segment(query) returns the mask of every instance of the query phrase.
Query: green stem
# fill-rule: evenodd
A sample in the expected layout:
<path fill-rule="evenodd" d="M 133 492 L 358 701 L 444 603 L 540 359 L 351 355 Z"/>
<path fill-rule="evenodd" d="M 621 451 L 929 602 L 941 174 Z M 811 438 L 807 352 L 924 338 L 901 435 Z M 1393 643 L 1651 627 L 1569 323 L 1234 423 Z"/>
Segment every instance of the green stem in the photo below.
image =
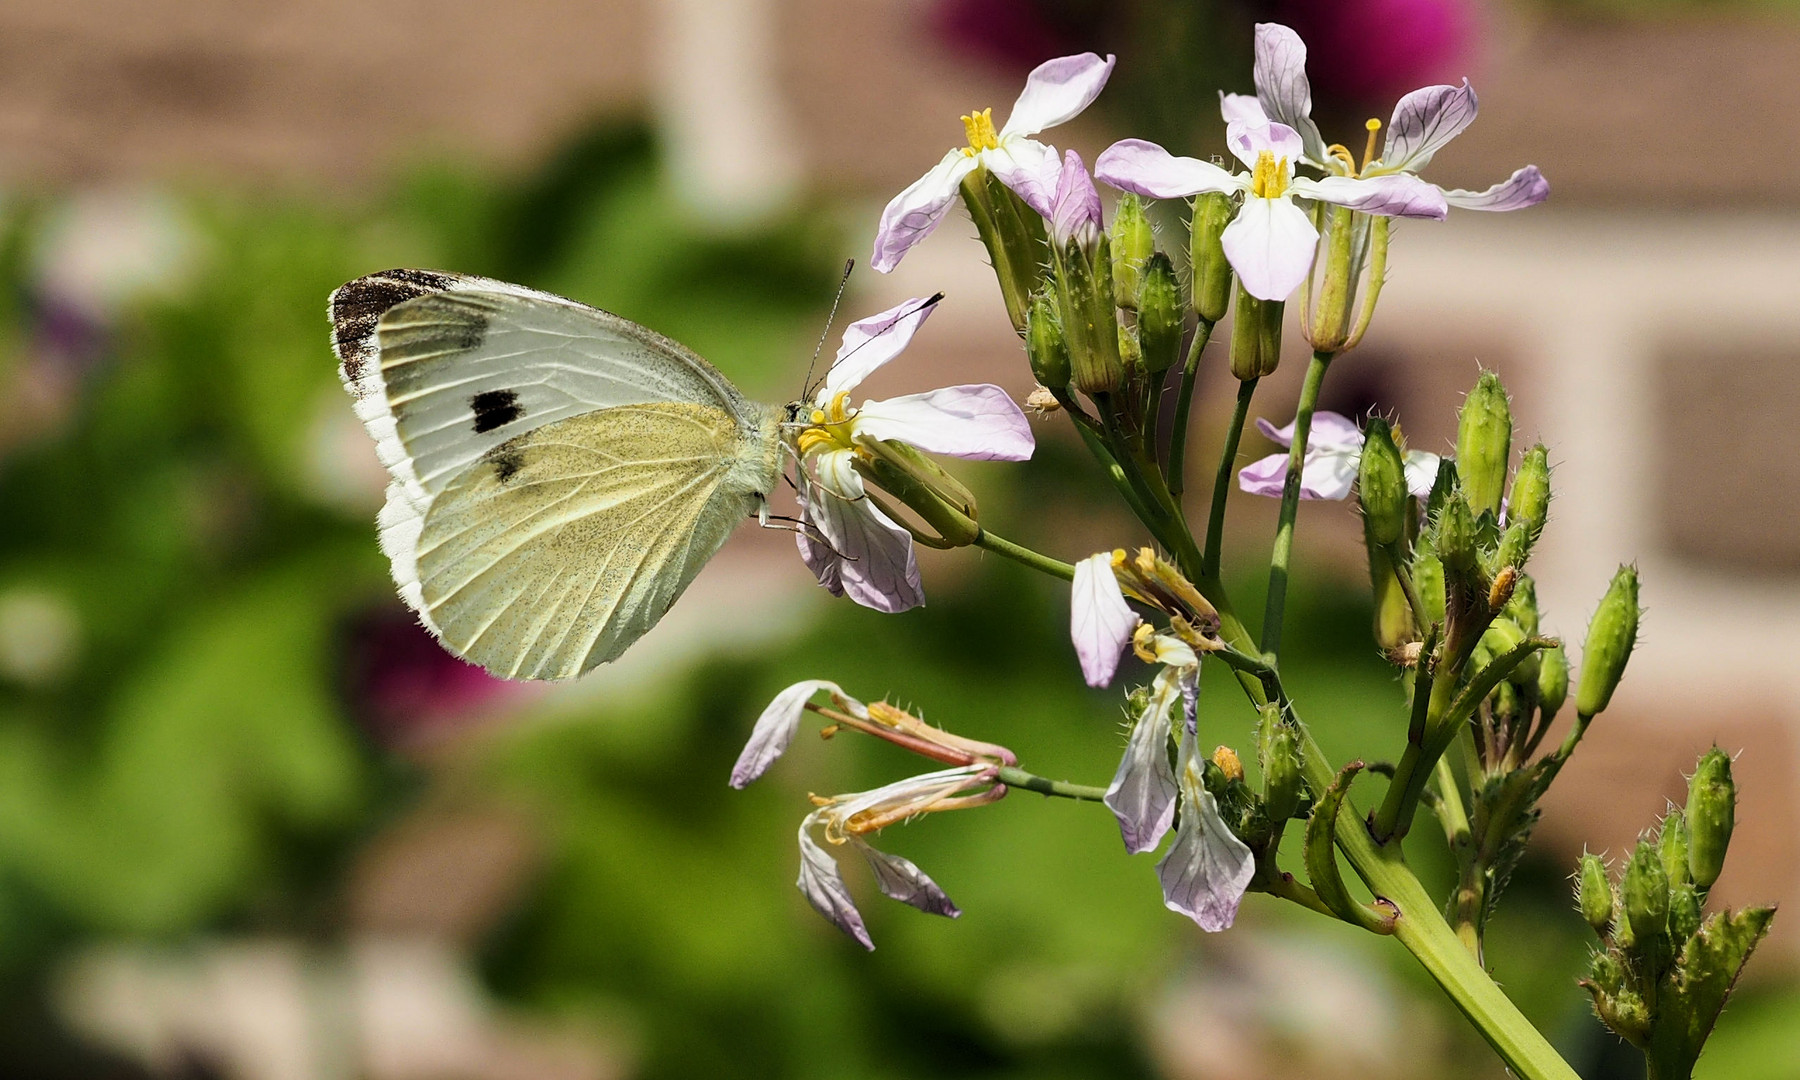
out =
<path fill-rule="evenodd" d="M 1293 902 L 1334 919 L 1339 918 L 1314 890 L 1298 883 L 1291 874 L 1282 873 L 1269 882 L 1265 891 L 1270 895 Z"/>
<path fill-rule="evenodd" d="M 1074 569 L 1072 565 L 1049 557 L 1001 537 L 985 528 L 981 528 L 973 541 L 974 545 L 1051 576 L 1066 580 L 1073 580 Z"/>
<path fill-rule="evenodd" d="M 1288 470 L 1284 482 L 1279 522 L 1271 557 L 1267 603 L 1262 631 L 1262 652 L 1276 655 L 1280 648 L 1296 515 L 1300 495 L 1302 472 L 1312 419 L 1324 377 L 1334 354 L 1326 352 L 1315 352 L 1306 373 L 1296 413 Z"/>
<path fill-rule="evenodd" d="M 1167 472 L 1168 488 L 1178 500 L 1185 488 L 1185 459 L 1191 401 L 1195 385 L 1200 354 L 1210 339 L 1214 324 L 1203 318 L 1199 318 L 1182 373 L 1172 429 Z"/>
<path fill-rule="evenodd" d="M 1225 514 L 1232 474 L 1251 401 L 1259 380 L 1252 378 L 1240 382 L 1236 405 L 1226 435 L 1214 481 L 1202 564 L 1206 576 L 1217 576 L 1220 569 Z"/>
<path fill-rule="evenodd" d="M 1106 788 L 1078 784 L 1045 778 L 1016 767 L 1002 766 L 996 771 L 996 779 L 1010 788 L 1015 788 L 1032 791 L 1045 795 L 1084 801 L 1102 801 L 1106 793 Z"/>

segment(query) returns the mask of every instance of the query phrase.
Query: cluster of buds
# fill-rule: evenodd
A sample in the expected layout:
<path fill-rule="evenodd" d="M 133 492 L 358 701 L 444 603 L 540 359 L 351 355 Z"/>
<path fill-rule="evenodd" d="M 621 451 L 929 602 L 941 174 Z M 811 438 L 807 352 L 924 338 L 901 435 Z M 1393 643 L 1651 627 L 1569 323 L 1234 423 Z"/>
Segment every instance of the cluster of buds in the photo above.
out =
<path fill-rule="evenodd" d="M 1729 756 L 1716 747 L 1701 758 L 1690 781 L 1686 809 L 1672 808 L 1654 833 L 1641 838 L 1615 882 L 1600 857 L 1583 855 L 1575 877 L 1578 908 L 1605 945 L 1591 958 L 1589 975 L 1581 984 L 1592 996 L 1596 1014 L 1612 1031 L 1646 1053 L 1652 1079 L 1689 1076 L 1744 964 L 1772 921 L 1775 909 L 1766 907 L 1704 913 L 1707 895 L 1721 872 L 1734 825 L 1736 796 Z"/>

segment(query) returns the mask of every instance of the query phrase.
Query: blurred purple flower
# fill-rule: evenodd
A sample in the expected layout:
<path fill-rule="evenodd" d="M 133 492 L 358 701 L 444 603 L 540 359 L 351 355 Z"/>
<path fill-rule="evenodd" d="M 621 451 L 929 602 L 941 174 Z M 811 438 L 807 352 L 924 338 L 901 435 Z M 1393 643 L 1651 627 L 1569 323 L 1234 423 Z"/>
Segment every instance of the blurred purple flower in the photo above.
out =
<path fill-rule="evenodd" d="M 342 684 L 352 713 L 379 743 L 404 748 L 464 729 L 508 699 L 531 693 L 528 684 L 505 681 L 449 654 L 410 612 L 385 606 L 353 623 L 347 635 Z"/>
<path fill-rule="evenodd" d="M 1446 81 L 1466 69 L 1476 38 L 1476 17 L 1469 0 L 1287 0 L 1276 7 L 1281 21 L 1292 26 L 1316 48 L 1319 59 L 1311 68 L 1321 90 L 1331 98 L 1363 102 L 1387 101 L 1422 83 Z"/>

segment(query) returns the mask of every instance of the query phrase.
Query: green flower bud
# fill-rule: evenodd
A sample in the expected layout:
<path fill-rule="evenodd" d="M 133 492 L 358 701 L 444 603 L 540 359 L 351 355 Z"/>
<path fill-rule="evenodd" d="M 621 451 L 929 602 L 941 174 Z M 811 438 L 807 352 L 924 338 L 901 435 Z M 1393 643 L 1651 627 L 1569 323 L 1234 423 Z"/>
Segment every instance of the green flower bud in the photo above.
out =
<path fill-rule="evenodd" d="M 1392 560 L 1387 550 L 1371 541 L 1367 545 L 1372 590 L 1374 602 L 1373 635 L 1378 645 L 1386 652 L 1419 639 L 1411 605 L 1394 572 Z"/>
<path fill-rule="evenodd" d="M 1515 475 L 1508 502 L 1508 526 L 1502 537 L 1497 561 L 1500 566 L 1523 566 L 1546 524 L 1550 497 L 1550 472 L 1547 449 L 1539 443 L 1527 451 Z"/>
<path fill-rule="evenodd" d="M 1460 411 L 1456 450 L 1457 468 L 1464 498 L 1475 515 L 1487 511 L 1497 515 L 1505 490 L 1512 426 L 1508 397 L 1497 375 L 1491 371 L 1483 371 Z"/>
<path fill-rule="evenodd" d="M 1434 528 L 1433 545 L 1435 552 L 1442 564 L 1446 577 L 1465 577 L 1475 572 L 1479 564 L 1476 536 L 1476 525 L 1467 503 L 1459 498 L 1448 499 L 1440 512 Z"/>
<path fill-rule="evenodd" d="M 1670 884 L 1663 868 L 1660 854 L 1654 845 L 1646 841 L 1640 841 L 1629 860 L 1621 885 L 1625 914 L 1636 940 L 1645 943 L 1653 941 L 1667 929 L 1670 897 Z"/>
<path fill-rule="evenodd" d="M 1300 804 L 1303 789 L 1301 748 L 1299 734 L 1293 726 L 1283 722 L 1278 705 L 1269 705 L 1262 708 L 1259 731 L 1259 755 L 1263 778 L 1263 799 L 1265 811 L 1272 822 L 1284 821 L 1294 816 Z"/>
<path fill-rule="evenodd" d="M 1658 847 L 1665 873 L 1673 887 L 1689 883 L 1691 879 L 1689 860 L 1689 834 L 1683 813 L 1678 809 L 1671 809 L 1662 822 L 1658 840 Z"/>
<path fill-rule="evenodd" d="M 1146 215 L 1142 199 L 1136 193 L 1122 193 L 1118 202 L 1111 232 L 1112 270 L 1115 304 L 1119 307 L 1137 311 L 1145 266 L 1155 251 L 1154 231 Z"/>
<path fill-rule="evenodd" d="M 1528 636 L 1535 636 L 1541 626 L 1534 581 L 1529 575 L 1518 574 L 1514 579 L 1511 597 L 1504 607 L 1503 613 L 1517 623 Z"/>
<path fill-rule="evenodd" d="M 1185 317 L 1179 282 L 1169 257 L 1157 251 L 1150 258 L 1143 271 L 1143 281 L 1139 297 L 1137 332 L 1145 370 L 1154 375 L 1168 370 L 1180 360 L 1181 346 Z"/>
<path fill-rule="evenodd" d="M 1367 537 L 1375 544 L 1390 545 L 1400 540 L 1406 529 L 1409 494 L 1405 477 L 1403 460 L 1386 421 L 1378 417 L 1369 419 L 1359 466 L 1358 497 L 1362 509 Z"/>
<path fill-rule="evenodd" d="M 1014 331 L 1024 334 L 1031 297 L 1043 280 L 1043 268 L 1051 259 L 1043 217 L 1036 212 L 983 166 L 967 175 L 959 191 L 989 255 Z"/>
<path fill-rule="evenodd" d="M 1605 709 L 1621 678 L 1636 640 L 1640 613 L 1638 601 L 1638 579 L 1635 567 L 1621 566 L 1590 622 L 1583 654 L 1580 675 L 1576 688 L 1576 708 L 1579 715 L 1592 717 Z"/>
<path fill-rule="evenodd" d="M 1555 716 L 1567 699 L 1569 683 L 1569 666 L 1566 653 L 1560 645 L 1541 652 L 1538 680 L 1539 707 L 1546 720 Z"/>
<path fill-rule="evenodd" d="M 1669 932 L 1674 944 L 1674 951 L 1679 955 L 1682 945 L 1698 931 L 1702 920 L 1700 899 L 1696 888 L 1690 883 L 1682 883 L 1672 888 L 1669 917 Z"/>
<path fill-rule="evenodd" d="M 1230 366 L 1233 376 L 1242 381 L 1273 374 L 1279 365 L 1284 302 L 1259 300 L 1246 292 L 1240 285 L 1237 291 L 1236 312 L 1230 346 Z"/>
<path fill-rule="evenodd" d="M 1604 936 L 1613 919 L 1614 896 L 1604 863 L 1596 855 L 1584 853 L 1581 858 L 1577 874 L 1577 896 L 1578 906 L 1584 918 L 1597 934 Z"/>
<path fill-rule="evenodd" d="M 1056 259 L 1059 313 L 1071 360 L 1074 385 L 1087 395 L 1106 394 L 1119 387 L 1124 372 L 1118 344 L 1119 335 L 1111 278 L 1111 260 L 1103 237 L 1092 259 L 1073 242 Z"/>
<path fill-rule="evenodd" d="M 1419 552 L 1415 557 L 1412 565 L 1413 579 L 1427 618 L 1435 622 L 1442 622 L 1446 616 L 1446 591 L 1443 566 L 1434 551 L 1427 549 Z"/>
<path fill-rule="evenodd" d="M 1196 197 L 1190 243 L 1190 262 L 1194 306 L 1199 317 L 1210 323 L 1217 323 L 1226 313 L 1233 280 L 1233 272 L 1223 251 L 1220 237 L 1234 214 L 1230 196 L 1222 193 L 1203 193 Z"/>
<path fill-rule="evenodd" d="M 1710 888 L 1720 875 L 1735 822 L 1735 788 L 1729 756 L 1715 746 L 1701 758 L 1690 781 L 1686 814 L 1689 836 L 1689 865 L 1693 882 L 1701 888 Z"/>
<path fill-rule="evenodd" d="M 1026 346 L 1031 367 L 1037 381 L 1045 387 L 1060 392 L 1067 388 L 1071 379 L 1071 362 L 1057 307 L 1056 294 L 1047 288 L 1039 290 L 1032 300 L 1026 323 Z"/>

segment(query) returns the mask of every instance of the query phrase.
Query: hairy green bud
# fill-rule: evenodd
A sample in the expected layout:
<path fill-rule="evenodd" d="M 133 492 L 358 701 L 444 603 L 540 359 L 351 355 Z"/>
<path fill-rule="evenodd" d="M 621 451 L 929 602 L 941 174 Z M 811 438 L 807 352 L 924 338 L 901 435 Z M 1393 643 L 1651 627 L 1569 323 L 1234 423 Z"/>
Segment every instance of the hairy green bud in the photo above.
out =
<path fill-rule="evenodd" d="M 1294 816 L 1300 804 L 1303 789 L 1301 748 L 1298 730 L 1281 719 L 1279 706 L 1271 704 L 1261 710 L 1259 733 L 1259 754 L 1263 778 L 1263 799 L 1265 811 L 1272 822 L 1284 821 Z"/>
<path fill-rule="evenodd" d="M 1674 944 L 1675 951 L 1679 953 L 1682 945 L 1698 931 L 1702 921 L 1701 902 L 1695 886 L 1690 883 L 1681 883 L 1674 886 L 1671 891 L 1669 919 L 1669 932 Z"/>
<path fill-rule="evenodd" d="M 1360 458 L 1358 480 L 1358 498 L 1362 509 L 1367 537 L 1375 544 L 1390 545 L 1398 542 L 1405 533 L 1409 497 L 1402 458 L 1387 421 L 1373 416 L 1366 427 L 1364 448 Z"/>
<path fill-rule="evenodd" d="M 1576 694 L 1576 708 L 1579 715 L 1592 717 L 1605 709 L 1623 674 L 1636 640 L 1640 614 L 1637 571 L 1634 567 L 1621 566 L 1591 620 L 1584 648 Z"/>
<path fill-rule="evenodd" d="M 1226 314 L 1234 273 L 1223 251 L 1221 240 L 1222 232 L 1234 215 L 1230 196 L 1222 193 L 1203 193 L 1196 197 L 1190 241 L 1190 261 L 1194 307 L 1198 316 L 1210 323 L 1217 323 Z"/>
<path fill-rule="evenodd" d="M 1250 295 L 1240 285 L 1237 291 L 1236 312 L 1230 346 L 1230 368 L 1233 376 L 1241 381 L 1272 375 L 1279 365 L 1284 302 L 1260 300 Z"/>
<path fill-rule="evenodd" d="M 1720 876 L 1735 823 L 1735 807 L 1736 793 L 1730 757 L 1716 746 L 1701 758 L 1690 781 L 1686 814 L 1689 836 L 1689 864 L 1693 883 L 1702 888 L 1710 888 Z"/>
<path fill-rule="evenodd" d="M 1630 857 L 1621 884 L 1624 909 L 1635 939 L 1642 943 L 1652 942 L 1667 929 L 1670 897 L 1670 884 L 1657 848 L 1648 841 L 1640 841 Z"/>
<path fill-rule="evenodd" d="M 1152 226 L 1146 215 L 1143 200 L 1135 193 L 1125 192 L 1119 199 L 1111 232 L 1112 271 L 1115 303 L 1119 307 L 1134 310 L 1138 308 L 1144 270 L 1155 249 L 1155 238 Z"/>
<path fill-rule="evenodd" d="M 1074 385 L 1087 395 L 1106 394 L 1119 387 L 1124 372 L 1118 344 L 1119 335 L 1111 276 L 1111 261 L 1104 237 L 1091 257 L 1073 242 L 1056 259 L 1059 313 L 1070 356 Z"/>
<path fill-rule="evenodd" d="M 1577 898 L 1578 906 L 1584 918 L 1597 934 L 1604 936 L 1613 919 L 1615 898 L 1604 864 L 1598 856 L 1584 852 L 1580 860 L 1577 875 Z"/>
<path fill-rule="evenodd" d="M 1658 847 L 1665 873 L 1673 887 L 1689 883 L 1691 879 L 1689 860 L 1689 833 L 1683 813 L 1680 809 L 1671 809 L 1662 822 L 1658 839 Z"/>
<path fill-rule="evenodd" d="M 1169 258 L 1163 252 L 1155 252 L 1143 270 L 1139 300 L 1137 329 L 1144 369 L 1154 375 L 1167 371 L 1179 361 L 1185 317 L 1179 282 Z"/>
<path fill-rule="evenodd" d="M 1567 699 L 1569 684 L 1569 664 L 1565 650 L 1560 645 L 1541 651 L 1538 681 L 1539 707 L 1546 721 L 1556 715 Z"/>
<path fill-rule="evenodd" d="M 1497 563 L 1502 566 L 1524 566 L 1547 521 L 1550 498 L 1550 472 L 1547 449 L 1540 443 L 1527 451 L 1514 477 L 1508 503 L 1508 525 L 1501 539 Z"/>
<path fill-rule="evenodd" d="M 1475 521 L 1467 503 L 1459 498 L 1450 498 L 1443 506 L 1435 523 L 1433 546 L 1447 577 L 1463 578 L 1475 572 L 1479 564 Z"/>
<path fill-rule="evenodd" d="M 1464 498 L 1476 516 L 1485 510 L 1497 516 L 1504 492 L 1511 445 L 1512 419 L 1507 395 L 1496 373 L 1483 370 L 1476 385 L 1466 398 L 1460 413 L 1456 446 L 1456 461 Z"/>
<path fill-rule="evenodd" d="M 1038 291 L 1034 296 L 1027 315 L 1026 328 L 1027 353 L 1034 376 L 1041 385 L 1059 392 L 1067 388 L 1072 378 L 1070 356 L 1057 307 L 1056 293 L 1046 288 Z"/>

